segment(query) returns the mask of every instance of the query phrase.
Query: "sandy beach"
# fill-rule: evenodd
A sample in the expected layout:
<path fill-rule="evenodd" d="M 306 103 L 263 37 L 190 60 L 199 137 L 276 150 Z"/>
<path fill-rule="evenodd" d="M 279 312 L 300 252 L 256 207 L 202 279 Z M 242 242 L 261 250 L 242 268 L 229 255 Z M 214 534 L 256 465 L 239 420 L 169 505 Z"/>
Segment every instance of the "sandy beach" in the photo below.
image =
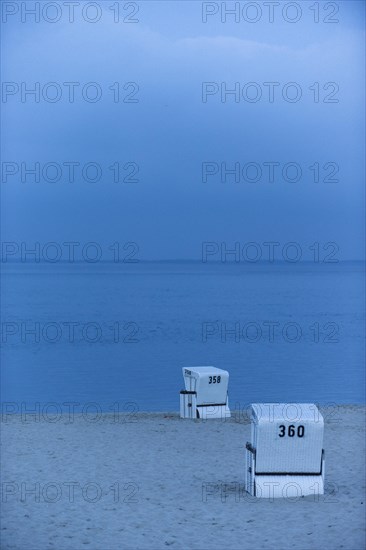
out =
<path fill-rule="evenodd" d="M 176 413 L 140 413 L 134 416 L 104 414 L 94 422 L 82 415 L 64 416 L 53 423 L 49 418 L 15 415 L 4 416 L 2 423 L 2 501 L 1 546 L 3 550 L 83 549 L 97 550 L 122 549 L 162 549 L 167 547 L 183 549 L 327 549 L 361 550 L 365 547 L 364 406 L 342 406 L 322 410 L 325 420 L 326 495 L 301 498 L 268 500 L 251 498 L 244 490 L 244 449 L 250 433 L 248 418 L 237 413 L 228 421 L 199 421 L 181 420 Z"/>

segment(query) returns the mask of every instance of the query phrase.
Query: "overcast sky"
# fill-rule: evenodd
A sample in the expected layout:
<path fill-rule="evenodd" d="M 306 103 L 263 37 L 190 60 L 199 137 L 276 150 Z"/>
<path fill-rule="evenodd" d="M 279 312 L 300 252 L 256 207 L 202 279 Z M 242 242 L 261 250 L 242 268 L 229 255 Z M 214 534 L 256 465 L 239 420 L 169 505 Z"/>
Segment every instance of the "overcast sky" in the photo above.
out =
<path fill-rule="evenodd" d="M 282 14 L 284 3 L 275 9 L 273 23 L 263 3 L 256 24 L 228 15 L 225 23 L 219 2 L 158 2 L 137 2 L 139 10 L 120 1 L 120 21 L 115 24 L 108 2 L 98 2 L 103 7 L 99 21 L 91 23 L 82 19 L 81 4 L 75 7 L 73 24 L 62 1 L 60 20 L 54 23 L 44 20 L 58 15 L 50 10 L 35 23 L 20 13 L 5 16 L 2 41 L 3 118 L 2 241 L 33 242 L 95 241 L 107 246 L 114 242 L 137 241 L 143 259 L 200 259 L 202 241 L 237 242 L 298 241 L 304 248 L 314 243 L 338 242 L 341 259 L 361 259 L 363 247 L 364 187 L 364 89 L 364 2 L 338 2 L 339 12 L 334 15 L 320 3 L 319 24 L 309 2 L 301 2 L 302 12 L 298 22 L 285 21 L 296 17 L 295 10 Z M 40 162 L 40 182 L 22 172 L 21 162 L 28 167 Z M 38 81 L 40 88 L 39 102 L 31 95 L 24 95 L 24 89 L 35 87 Z M 101 172 L 99 182 L 92 164 L 82 178 L 82 168 L 88 163 L 97 163 Z M 122 181 L 128 174 L 131 181 L 114 182 L 118 162 Z M 42 176 L 43 167 L 51 162 L 62 167 L 61 176 L 52 164 Z M 74 103 L 68 101 L 72 86 L 63 83 L 74 82 Z M 236 175 L 224 174 L 225 164 L 227 169 L 236 168 Z M 324 19 L 339 19 L 338 23 L 324 23 Z M 94 94 L 102 91 L 102 97 L 94 102 Z M 91 9 L 85 13 L 91 19 L 96 12 Z M 139 20 L 135 23 L 123 22 L 123 18 Z M 250 19 L 256 16 L 253 10 L 245 15 Z M 75 162 L 73 179 L 69 162 Z M 221 96 L 227 89 L 237 93 Z M 52 101 L 61 90 L 60 100 Z"/>

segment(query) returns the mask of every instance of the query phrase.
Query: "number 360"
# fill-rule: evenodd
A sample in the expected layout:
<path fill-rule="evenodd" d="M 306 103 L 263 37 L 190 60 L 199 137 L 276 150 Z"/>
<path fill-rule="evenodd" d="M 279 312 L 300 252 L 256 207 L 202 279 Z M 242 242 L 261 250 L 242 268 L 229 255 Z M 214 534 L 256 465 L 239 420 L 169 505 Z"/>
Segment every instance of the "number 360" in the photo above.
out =
<path fill-rule="evenodd" d="M 304 435 L 305 429 L 303 425 L 298 425 L 296 432 L 295 430 L 295 426 L 293 425 L 289 425 L 287 431 L 288 438 L 289 437 L 294 437 L 296 433 L 298 438 L 299 436 L 301 439 Z M 279 428 L 280 430 L 279 437 L 284 437 L 286 434 L 286 426 L 284 425 L 280 425 Z"/>

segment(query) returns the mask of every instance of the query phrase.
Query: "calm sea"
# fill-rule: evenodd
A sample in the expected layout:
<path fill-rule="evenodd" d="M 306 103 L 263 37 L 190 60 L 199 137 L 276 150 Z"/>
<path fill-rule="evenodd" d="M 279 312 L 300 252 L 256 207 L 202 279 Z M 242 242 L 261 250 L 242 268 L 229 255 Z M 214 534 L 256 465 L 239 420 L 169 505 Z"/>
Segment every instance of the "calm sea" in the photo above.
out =
<path fill-rule="evenodd" d="M 316 264 L 231 264 L 183 262 L 141 262 L 134 264 L 4 264 L 2 279 L 2 399 L 7 402 L 24 403 L 31 409 L 34 404 L 56 403 L 63 408 L 65 402 L 75 402 L 88 407 L 92 402 L 105 411 L 133 407 L 142 411 L 179 410 L 179 390 L 183 388 L 182 366 L 211 365 L 228 370 L 230 374 L 229 392 L 231 406 L 243 406 L 254 401 L 290 401 L 325 403 L 364 403 L 364 279 L 362 263 Z"/>

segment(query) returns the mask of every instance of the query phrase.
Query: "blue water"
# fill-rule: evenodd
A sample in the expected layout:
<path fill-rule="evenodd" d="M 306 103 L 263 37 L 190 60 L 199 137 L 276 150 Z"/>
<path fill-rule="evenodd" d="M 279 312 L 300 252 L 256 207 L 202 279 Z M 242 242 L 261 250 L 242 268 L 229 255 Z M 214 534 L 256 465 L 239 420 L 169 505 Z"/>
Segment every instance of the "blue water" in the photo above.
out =
<path fill-rule="evenodd" d="M 83 404 L 94 402 L 105 411 L 133 402 L 139 410 L 179 410 L 179 391 L 183 385 L 181 366 L 212 365 L 230 371 L 230 403 L 243 405 L 255 401 L 308 401 L 320 403 L 364 403 L 364 300 L 362 263 L 320 264 L 206 264 L 190 262 L 141 263 L 135 264 L 5 264 L 2 278 L 2 399 L 10 402 L 31 404 L 77 402 Z M 271 339 L 267 322 L 277 323 Z M 236 326 L 236 336 L 224 332 Z M 37 334 L 26 334 L 24 329 L 33 329 Z M 75 322 L 73 342 L 70 324 Z M 115 324 L 120 323 L 119 335 Z"/>

